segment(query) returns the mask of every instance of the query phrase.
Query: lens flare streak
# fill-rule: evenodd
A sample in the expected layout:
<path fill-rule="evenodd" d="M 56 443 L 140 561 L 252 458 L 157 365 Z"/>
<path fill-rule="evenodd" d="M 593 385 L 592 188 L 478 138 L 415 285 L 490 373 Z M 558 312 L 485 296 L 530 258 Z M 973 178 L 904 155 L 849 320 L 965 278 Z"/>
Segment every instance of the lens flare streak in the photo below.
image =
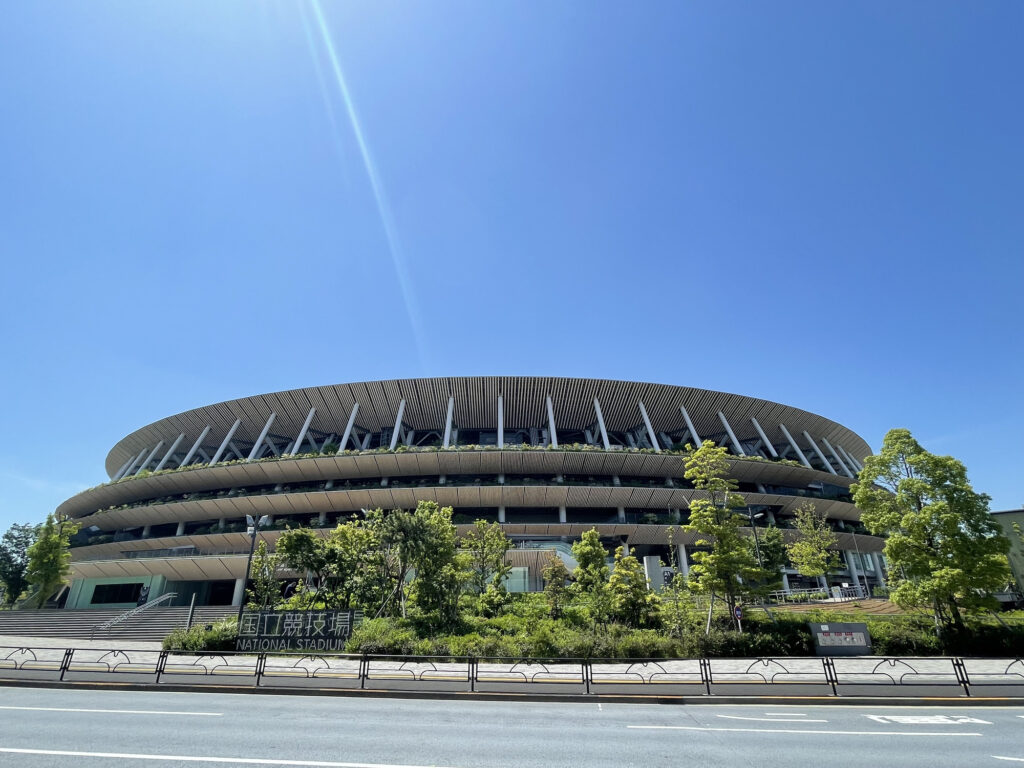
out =
<path fill-rule="evenodd" d="M 390 258 L 397 277 L 404 306 L 410 325 L 420 364 L 424 372 L 428 371 L 419 315 L 411 282 L 403 256 L 394 221 L 381 180 L 367 142 L 345 79 L 332 37 L 318 0 L 310 0 L 316 27 L 319 32 L 342 101 L 367 175 L 387 242 Z M 331 117 L 333 122 L 333 111 L 328 111 Z"/>

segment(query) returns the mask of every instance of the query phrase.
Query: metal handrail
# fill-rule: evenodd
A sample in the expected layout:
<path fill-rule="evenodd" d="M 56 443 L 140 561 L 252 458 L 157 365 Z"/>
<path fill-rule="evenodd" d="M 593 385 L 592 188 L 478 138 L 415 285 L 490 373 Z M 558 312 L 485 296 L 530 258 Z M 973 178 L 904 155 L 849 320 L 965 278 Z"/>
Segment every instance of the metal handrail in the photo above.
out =
<path fill-rule="evenodd" d="M 878 696 L 890 691 L 897 695 L 949 697 L 957 688 L 963 698 L 999 694 L 1002 699 L 1024 696 L 1024 658 L 1017 656 L 992 657 L 989 669 L 978 669 L 979 657 L 910 657 L 904 656 L 693 658 L 686 659 L 489 656 L 358 654 L 317 653 L 306 650 L 269 652 L 231 651 L 158 651 L 142 649 L 54 648 L 36 649 L 26 646 L 0 646 L 0 679 L 9 680 L 14 672 L 25 670 L 32 676 L 48 670 L 63 681 L 67 672 L 81 676 L 154 674 L 153 683 L 182 684 L 184 674 L 188 685 L 216 682 L 218 676 L 228 676 L 232 685 L 283 688 L 303 686 L 313 677 L 321 691 L 386 687 L 396 690 L 414 690 L 420 686 L 462 684 L 472 693 L 490 685 L 489 692 L 522 692 L 521 685 L 576 685 L 571 694 L 614 692 L 611 686 L 629 685 L 671 696 L 763 695 Z M 669 664 L 688 661 L 685 667 L 669 668 Z"/>
<path fill-rule="evenodd" d="M 168 602 L 177 596 L 177 593 L 171 592 L 163 595 L 151 601 L 132 609 L 109 620 L 93 627 L 91 634 L 92 638 L 99 629 L 105 631 L 118 624 L 130 618 L 146 611 L 158 605 Z"/>

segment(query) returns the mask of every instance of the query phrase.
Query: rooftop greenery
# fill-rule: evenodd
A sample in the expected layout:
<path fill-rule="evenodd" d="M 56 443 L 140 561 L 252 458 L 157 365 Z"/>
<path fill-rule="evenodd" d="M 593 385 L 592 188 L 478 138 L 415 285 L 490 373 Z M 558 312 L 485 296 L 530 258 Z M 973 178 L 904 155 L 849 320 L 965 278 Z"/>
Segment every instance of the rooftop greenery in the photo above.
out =
<path fill-rule="evenodd" d="M 164 469 L 157 472 L 146 470 L 86 489 L 83 493 L 100 488 L 128 482 L 132 480 L 211 468 L 245 464 L 321 458 L 410 453 L 441 453 L 515 451 L 574 452 L 607 452 L 604 448 L 587 444 L 573 443 L 554 447 L 549 445 L 537 446 L 527 444 L 498 446 L 469 444 L 446 447 L 434 446 L 399 446 L 393 451 L 384 447 L 361 450 L 345 450 L 333 452 L 313 452 L 265 457 L 251 461 L 240 459 L 219 462 L 213 465 L 198 463 L 182 467 Z M 768 459 L 758 456 L 747 456 L 729 455 L 728 460 L 763 462 L 803 468 L 801 462 L 785 459 Z M 651 448 L 631 448 L 623 447 L 610 452 L 619 453 L 655 455 L 659 453 Z M 663 449 L 659 455 L 685 457 L 688 453 L 684 450 Z"/>

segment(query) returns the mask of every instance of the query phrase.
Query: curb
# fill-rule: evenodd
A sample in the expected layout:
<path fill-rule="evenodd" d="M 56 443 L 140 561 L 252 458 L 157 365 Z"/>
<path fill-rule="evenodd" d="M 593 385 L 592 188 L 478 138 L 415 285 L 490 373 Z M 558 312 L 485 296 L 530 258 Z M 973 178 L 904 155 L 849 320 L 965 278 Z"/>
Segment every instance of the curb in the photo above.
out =
<path fill-rule="evenodd" d="M 181 693 L 212 693 L 360 698 L 364 697 L 421 700 L 542 702 L 547 703 L 611 703 L 677 705 L 777 705 L 781 704 L 895 706 L 945 706 L 968 707 L 1024 706 L 1024 697 L 907 697 L 777 696 L 680 696 L 604 694 L 575 695 L 571 694 L 534 694 L 431 691 L 401 691 L 381 689 L 304 688 L 239 686 L 211 684 L 189 686 L 166 684 L 40 681 L 0 680 L 0 687 L 124 691 L 161 691 Z"/>

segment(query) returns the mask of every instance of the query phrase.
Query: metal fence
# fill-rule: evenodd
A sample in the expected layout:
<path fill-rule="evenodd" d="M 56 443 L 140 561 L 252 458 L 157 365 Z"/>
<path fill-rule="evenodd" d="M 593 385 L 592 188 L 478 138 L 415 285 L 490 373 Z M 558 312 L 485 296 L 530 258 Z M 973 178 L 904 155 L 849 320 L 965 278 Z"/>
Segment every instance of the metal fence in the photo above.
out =
<path fill-rule="evenodd" d="M 594 695 L 717 696 L 811 696 L 1024 697 L 1024 662 L 1023 658 L 795 657 L 744 659 L 552 659 L 484 657 L 349 655 L 324 655 L 293 653 L 223 653 L 201 654 L 171 651 L 38 648 L 0 646 L 0 681 L 116 682 L 167 685 L 245 686 L 284 689 L 294 688 Z"/>

